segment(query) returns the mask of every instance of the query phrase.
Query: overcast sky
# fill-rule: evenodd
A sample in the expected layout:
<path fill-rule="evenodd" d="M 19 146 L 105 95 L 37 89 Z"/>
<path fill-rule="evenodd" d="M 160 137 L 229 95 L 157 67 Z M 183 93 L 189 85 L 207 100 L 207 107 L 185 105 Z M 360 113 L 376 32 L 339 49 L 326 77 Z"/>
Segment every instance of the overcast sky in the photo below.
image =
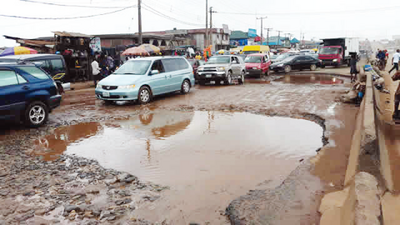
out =
<path fill-rule="evenodd" d="M 272 27 L 271 37 L 277 35 L 277 30 L 282 31 L 281 36 L 285 33 L 292 33 L 294 37 L 300 39 L 300 32 L 304 33 L 306 40 L 332 37 L 347 36 L 374 39 L 390 38 L 394 35 L 400 35 L 399 15 L 400 7 L 400 2 L 393 0 L 334 0 L 238 0 L 209 0 L 209 6 L 213 6 L 216 12 L 213 16 L 213 26 L 220 27 L 224 24 L 228 25 L 230 30 L 239 30 L 246 31 L 250 28 L 256 28 L 259 35 L 261 26 L 260 21 L 255 17 L 268 16 L 264 21 L 264 28 Z M 87 34 L 132 33 L 137 32 L 138 25 L 137 16 L 137 8 L 131 8 L 112 14 L 91 18 L 67 20 L 43 20 L 23 19 L 0 17 L 0 46 L 16 46 L 15 41 L 5 39 L 3 35 L 31 38 L 54 35 L 50 31 L 62 31 L 79 32 Z M 169 30 L 175 28 L 182 29 L 205 28 L 205 0 L 142 0 L 144 7 L 142 11 L 143 31 Z M 138 0 L 33 0 L 31 1 L 54 3 L 69 5 L 102 6 L 107 8 L 82 8 L 46 5 L 18 0 L 3 0 L 0 9 L 0 15 L 6 15 L 32 17 L 68 17 L 94 15 L 118 10 L 118 8 L 110 8 L 137 5 Z M 152 9 L 157 11 L 150 12 Z M 243 13 L 248 15 L 236 14 Z"/>

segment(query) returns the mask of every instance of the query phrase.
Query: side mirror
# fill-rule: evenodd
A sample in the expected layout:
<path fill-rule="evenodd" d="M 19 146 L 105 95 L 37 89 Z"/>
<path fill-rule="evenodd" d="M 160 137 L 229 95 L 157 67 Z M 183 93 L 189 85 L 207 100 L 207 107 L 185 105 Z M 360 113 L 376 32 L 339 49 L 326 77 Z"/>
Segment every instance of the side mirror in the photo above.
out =
<path fill-rule="evenodd" d="M 153 75 L 161 73 L 158 71 L 160 70 L 151 70 L 150 75 Z"/>

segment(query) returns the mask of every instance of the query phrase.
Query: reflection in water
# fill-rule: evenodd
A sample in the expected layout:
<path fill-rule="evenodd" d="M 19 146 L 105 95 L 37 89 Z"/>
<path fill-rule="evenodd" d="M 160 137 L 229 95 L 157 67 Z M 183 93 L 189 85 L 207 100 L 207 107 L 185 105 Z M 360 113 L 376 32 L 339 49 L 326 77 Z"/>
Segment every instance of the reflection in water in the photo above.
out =
<path fill-rule="evenodd" d="M 43 156 L 44 160 L 48 161 L 57 159 L 67 148 L 70 145 L 94 136 L 102 129 L 100 124 L 96 122 L 92 122 L 88 123 L 83 123 L 69 126 L 56 129 L 52 134 L 45 137 L 37 139 L 35 142 L 36 146 L 34 154 Z"/>
<path fill-rule="evenodd" d="M 136 211 L 146 218 L 155 218 L 176 209 L 181 219 L 183 214 L 190 221 L 202 221 L 206 218 L 210 218 L 211 224 L 218 224 L 212 219 L 219 216 L 218 211 L 225 208 L 232 199 L 244 194 L 266 180 L 273 180 L 268 185 L 278 185 L 299 163 L 299 159 L 316 155 L 315 150 L 322 146 L 321 138 L 323 131 L 319 125 L 309 121 L 297 119 L 261 116 L 247 113 L 154 111 L 148 116 L 140 116 L 129 119 L 110 122 L 119 126 L 98 125 L 103 129 L 91 138 L 80 140 L 91 135 L 79 138 L 79 142 L 64 141 L 63 146 L 67 154 L 74 154 L 84 157 L 97 159 L 104 167 L 128 172 L 137 176 L 142 180 L 170 186 L 170 192 L 171 199 L 165 200 L 163 204 L 157 204 L 154 209 L 144 208 Z M 177 214 L 172 212 L 167 214 L 176 219 Z M 54 140 L 47 138 L 51 147 Z M 171 224 L 182 224 L 178 222 Z"/>
<path fill-rule="evenodd" d="M 310 83 L 317 84 L 323 84 L 330 85 L 339 84 L 343 84 L 344 82 L 345 81 L 334 76 L 324 75 L 320 75 L 312 74 L 310 75 L 285 75 L 281 78 L 276 80 L 278 82 L 290 83 L 295 84 L 306 84 Z"/>

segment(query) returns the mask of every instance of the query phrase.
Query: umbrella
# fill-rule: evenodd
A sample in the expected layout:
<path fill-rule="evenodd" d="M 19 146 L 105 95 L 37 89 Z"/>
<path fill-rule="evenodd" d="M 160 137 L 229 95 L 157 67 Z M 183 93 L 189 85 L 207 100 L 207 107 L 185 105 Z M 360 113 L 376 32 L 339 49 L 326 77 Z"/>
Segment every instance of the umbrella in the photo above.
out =
<path fill-rule="evenodd" d="M 145 50 L 149 53 L 151 54 L 154 53 L 158 53 L 160 52 L 160 48 L 157 47 L 153 45 L 149 44 L 143 44 L 138 47 L 141 48 Z"/>
<path fill-rule="evenodd" d="M 36 50 L 26 47 L 19 46 L 17 47 L 6 48 L 3 52 L 1 52 L 0 56 L 14 55 L 31 54 L 37 54 L 38 52 Z"/>
<path fill-rule="evenodd" d="M 125 50 L 122 54 L 123 55 L 149 55 L 149 53 L 145 50 L 141 48 L 137 47 L 131 47 L 133 48 L 129 48 Z"/>

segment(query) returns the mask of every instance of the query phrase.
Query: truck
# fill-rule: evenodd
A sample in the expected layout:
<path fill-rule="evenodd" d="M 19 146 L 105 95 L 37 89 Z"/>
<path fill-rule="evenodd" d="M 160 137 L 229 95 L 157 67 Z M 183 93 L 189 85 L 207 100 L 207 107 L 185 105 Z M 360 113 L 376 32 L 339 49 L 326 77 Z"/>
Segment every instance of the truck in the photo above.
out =
<path fill-rule="evenodd" d="M 356 54 L 354 55 L 359 55 L 359 38 L 328 38 L 323 40 L 323 45 L 320 49 L 318 57 L 321 61 L 321 67 L 323 68 L 326 66 L 335 66 L 337 67 L 341 65 L 346 64 L 350 66 L 351 55 Z"/>
<path fill-rule="evenodd" d="M 269 47 L 270 46 L 260 45 L 246 45 L 248 46 L 244 46 L 243 51 L 242 49 L 243 54 L 247 55 L 250 54 L 261 53 L 268 54 L 270 50 Z"/>

